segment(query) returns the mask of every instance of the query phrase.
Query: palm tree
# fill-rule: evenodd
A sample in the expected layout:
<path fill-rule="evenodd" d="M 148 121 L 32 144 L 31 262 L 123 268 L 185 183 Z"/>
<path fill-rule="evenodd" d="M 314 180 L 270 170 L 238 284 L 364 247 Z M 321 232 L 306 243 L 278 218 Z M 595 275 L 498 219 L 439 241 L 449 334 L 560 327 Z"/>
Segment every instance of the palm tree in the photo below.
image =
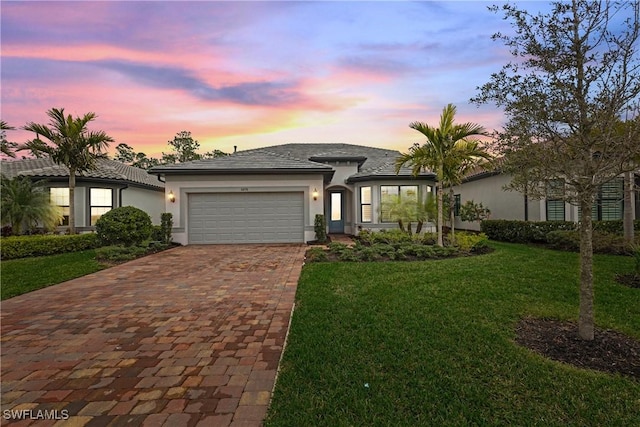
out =
<path fill-rule="evenodd" d="M 87 130 L 87 124 L 97 117 L 95 113 L 90 112 L 81 117 L 74 118 L 70 115 L 65 117 L 63 108 L 58 109 L 53 108 L 46 113 L 50 118 L 50 126 L 30 122 L 23 129 L 36 133 L 36 138 L 24 144 L 19 150 L 29 150 L 36 156 L 44 154 L 50 156 L 55 163 L 66 166 L 69 170 L 69 234 L 75 234 L 75 205 L 74 198 L 76 182 L 76 174 L 86 171 L 93 170 L 97 167 L 97 160 L 108 156 L 103 152 L 113 140 L 104 131 L 91 131 Z M 40 137 L 47 139 L 49 143 L 42 141 Z"/>
<path fill-rule="evenodd" d="M 5 130 L 13 130 L 16 128 L 9 126 L 7 122 L 0 120 L 0 131 L 1 135 L 0 140 L 0 152 L 8 157 L 15 158 L 15 153 L 11 150 L 15 148 L 16 144 L 12 142 L 7 141 L 5 135 Z"/>
<path fill-rule="evenodd" d="M 0 178 L 1 197 L 0 213 L 2 225 L 10 225 L 14 234 L 22 234 L 39 223 L 49 230 L 59 224 L 62 217 L 60 208 L 51 204 L 49 194 L 41 181 L 33 182 L 27 177 L 19 176 L 9 180 L 3 174 Z"/>
<path fill-rule="evenodd" d="M 415 144 L 410 148 L 408 153 L 403 153 L 396 161 L 396 174 L 403 166 L 408 164 L 411 168 L 414 176 L 425 170 L 431 170 L 436 172 L 437 202 L 438 209 L 437 230 L 437 244 L 443 247 L 443 235 L 442 231 L 443 219 L 443 186 L 446 179 L 445 166 L 452 162 L 451 158 L 455 155 L 454 148 L 459 141 L 466 141 L 467 138 L 486 134 L 482 126 L 472 123 L 454 124 L 456 109 L 455 105 L 449 104 L 443 109 L 440 119 L 440 126 L 436 128 L 421 122 L 413 122 L 409 126 L 423 134 L 427 139 L 423 145 Z"/>
<path fill-rule="evenodd" d="M 444 168 L 444 180 L 449 188 L 449 204 L 451 228 L 451 241 L 455 242 L 455 215 L 454 186 L 461 184 L 465 176 L 475 168 L 487 169 L 491 165 L 490 161 L 492 157 L 489 153 L 484 150 L 478 141 L 474 140 L 463 139 L 457 141 L 451 149 L 450 154 L 446 160 Z"/>

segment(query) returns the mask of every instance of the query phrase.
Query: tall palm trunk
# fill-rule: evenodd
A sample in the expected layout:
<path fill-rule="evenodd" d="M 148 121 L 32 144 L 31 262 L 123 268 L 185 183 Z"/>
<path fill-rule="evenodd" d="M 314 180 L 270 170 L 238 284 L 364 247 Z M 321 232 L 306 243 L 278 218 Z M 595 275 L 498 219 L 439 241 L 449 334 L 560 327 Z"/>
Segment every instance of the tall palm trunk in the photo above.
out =
<path fill-rule="evenodd" d="M 450 200 L 449 205 L 450 221 L 451 225 L 450 230 L 451 230 L 450 243 L 451 245 L 455 244 L 455 208 L 454 191 L 453 186 L 449 186 L 449 192 Z"/>
<path fill-rule="evenodd" d="M 71 235 L 76 234 L 75 227 L 75 198 L 76 176 L 76 172 L 75 168 L 69 168 L 69 234 Z"/>
<path fill-rule="evenodd" d="M 442 179 L 438 179 L 436 184 L 437 198 L 437 241 L 437 245 L 441 247 L 443 246 L 443 186 Z"/>

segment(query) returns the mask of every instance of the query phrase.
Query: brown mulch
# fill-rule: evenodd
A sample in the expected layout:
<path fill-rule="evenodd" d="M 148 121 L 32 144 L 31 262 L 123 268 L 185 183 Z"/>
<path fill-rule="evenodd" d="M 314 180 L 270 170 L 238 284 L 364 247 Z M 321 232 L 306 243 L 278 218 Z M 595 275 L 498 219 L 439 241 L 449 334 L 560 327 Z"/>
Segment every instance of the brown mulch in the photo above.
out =
<path fill-rule="evenodd" d="M 615 331 L 596 328 L 594 341 L 586 341 L 579 338 L 577 332 L 577 324 L 570 322 L 548 319 L 524 318 L 516 325 L 517 343 L 537 353 L 554 360 L 570 364 L 579 368 L 591 369 L 611 373 L 616 373 L 640 380 L 640 341 Z"/>
<path fill-rule="evenodd" d="M 619 274 L 617 275 L 616 276 L 616 281 L 621 284 L 632 288 L 636 288 L 640 289 L 640 275 L 634 274 Z"/>

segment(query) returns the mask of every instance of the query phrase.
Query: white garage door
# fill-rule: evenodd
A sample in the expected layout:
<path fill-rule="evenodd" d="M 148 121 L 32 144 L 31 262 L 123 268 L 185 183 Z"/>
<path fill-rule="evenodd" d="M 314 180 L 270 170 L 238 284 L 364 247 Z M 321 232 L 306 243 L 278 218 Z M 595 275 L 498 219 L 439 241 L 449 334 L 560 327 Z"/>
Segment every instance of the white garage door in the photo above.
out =
<path fill-rule="evenodd" d="M 292 193 L 220 193 L 190 194 L 188 202 L 188 227 L 189 243 L 194 244 L 231 243 L 287 243 L 304 241 L 304 225 L 303 192 L 294 192 Z"/>

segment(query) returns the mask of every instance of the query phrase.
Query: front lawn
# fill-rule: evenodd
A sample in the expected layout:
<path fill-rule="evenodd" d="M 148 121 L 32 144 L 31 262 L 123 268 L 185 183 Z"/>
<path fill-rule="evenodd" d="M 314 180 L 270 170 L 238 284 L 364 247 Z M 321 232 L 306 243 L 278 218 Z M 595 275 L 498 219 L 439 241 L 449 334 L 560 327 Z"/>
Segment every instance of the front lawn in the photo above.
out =
<path fill-rule="evenodd" d="M 0 287 L 2 300 L 28 292 L 98 271 L 106 267 L 95 259 L 95 250 L 84 250 L 86 251 L 73 252 L 54 255 L 10 260 L 3 260 L 0 265 Z"/>
<path fill-rule="evenodd" d="M 515 327 L 522 317 L 544 317 L 576 321 L 578 312 L 578 254 L 493 242 L 496 252 L 483 256 L 418 262 L 356 263 L 315 263 L 305 265 L 298 289 L 297 302 L 288 343 L 267 421 L 270 426 L 308 425 L 323 426 L 372 425 L 379 426 L 459 425 L 638 425 L 640 420 L 640 380 L 578 368 L 547 359 L 515 344 Z M 633 261 L 630 257 L 595 255 L 596 316 L 598 327 L 615 329 L 640 340 L 640 291 L 616 283 L 614 275 L 633 271 Z"/>

